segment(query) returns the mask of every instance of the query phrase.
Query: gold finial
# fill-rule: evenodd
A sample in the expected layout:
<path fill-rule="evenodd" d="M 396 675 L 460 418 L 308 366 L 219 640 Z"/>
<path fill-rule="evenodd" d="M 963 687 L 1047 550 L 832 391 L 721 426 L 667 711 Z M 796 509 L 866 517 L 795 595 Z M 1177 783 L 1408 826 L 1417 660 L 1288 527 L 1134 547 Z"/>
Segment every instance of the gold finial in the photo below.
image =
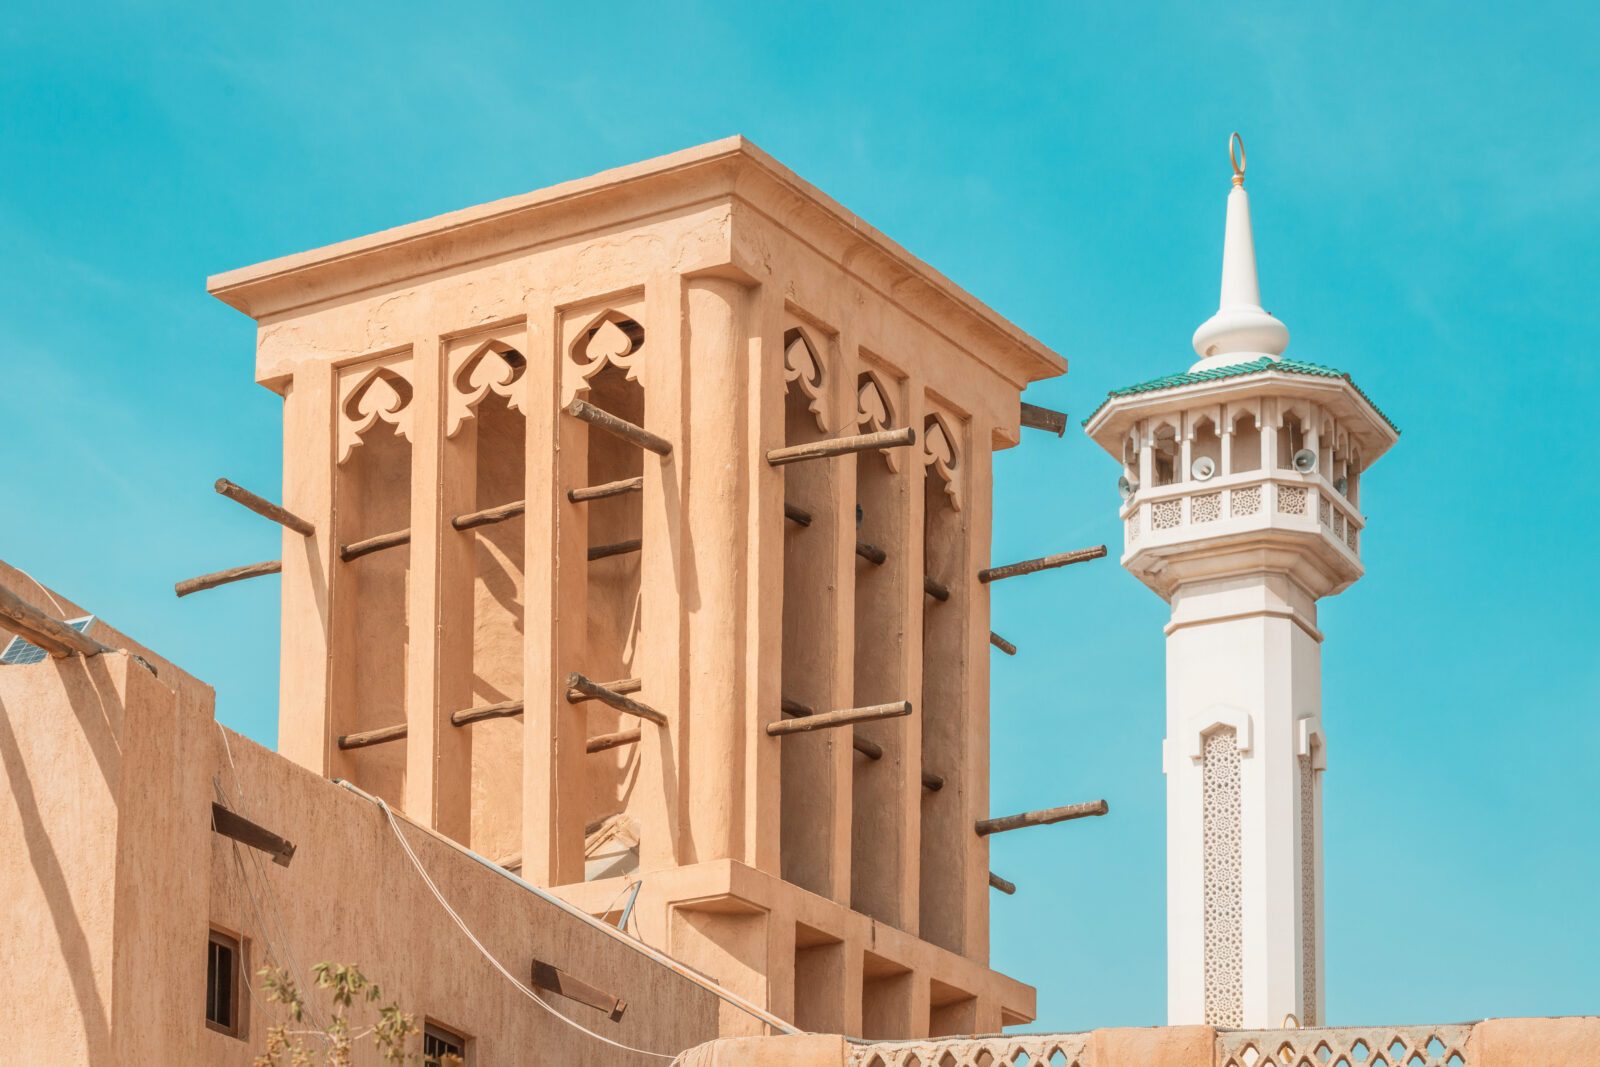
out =
<path fill-rule="evenodd" d="M 1236 187 L 1242 187 L 1244 183 L 1246 164 L 1244 144 L 1241 135 L 1236 131 L 1230 135 L 1229 144 L 1229 153 L 1234 173 L 1231 183 Z"/>

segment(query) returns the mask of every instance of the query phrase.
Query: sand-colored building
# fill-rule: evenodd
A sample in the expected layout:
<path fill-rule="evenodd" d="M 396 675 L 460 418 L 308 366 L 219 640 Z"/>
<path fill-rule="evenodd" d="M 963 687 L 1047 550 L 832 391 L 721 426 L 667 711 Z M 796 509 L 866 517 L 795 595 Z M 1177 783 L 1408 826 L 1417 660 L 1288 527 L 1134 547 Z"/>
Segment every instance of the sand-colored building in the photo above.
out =
<path fill-rule="evenodd" d="M 1386 1067 L 1580 1064 L 1600 1043 L 1595 1019 L 1346 1030 L 1173 1029 L 982 1037 L 1034 1019 L 1034 989 L 989 967 L 989 894 L 1009 885 L 988 870 L 988 834 L 1107 811 L 1092 798 L 1039 797 L 1060 807 L 998 818 L 988 810 L 988 656 L 1015 650 L 989 627 L 989 583 L 1104 556 L 1101 546 L 1039 545 L 1053 555 L 1011 566 L 990 559 L 992 452 L 1061 419 L 1019 401 L 1029 382 L 1066 372 L 1060 358 L 743 139 L 736 138 L 212 278 L 209 291 L 259 323 L 255 379 L 284 398 L 283 487 L 260 496 L 222 481 L 218 489 L 283 527 L 281 559 L 180 583 L 180 594 L 281 573 L 280 738 L 273 753 L 218 725 L 211 688 L 81 606 L 0 563 L 0 775 L 0 1031 L 17 1062 L 249 1064 L 277 1013 L 250 977 L 266 962 L 305 980 L 315 962 L 356 962 L 426 1026 L 429 1054 L 459 1049 L 471 1065 L 666 1062 L 813 1067 L 1233 1067 L 1372 1063 L 1356 1051 L 1384 1049 Z M 1109 405 L 1092 432 L 1116 454 L 1191 396 Z M 1261 1004 L 1320 993 L 1274 976 Z M 1150 538 L 1123 556 L 1135 569 L 1154 558 Z M 1164 489 L 1129 506 L 1147 511 L 1181 491 Z"/>

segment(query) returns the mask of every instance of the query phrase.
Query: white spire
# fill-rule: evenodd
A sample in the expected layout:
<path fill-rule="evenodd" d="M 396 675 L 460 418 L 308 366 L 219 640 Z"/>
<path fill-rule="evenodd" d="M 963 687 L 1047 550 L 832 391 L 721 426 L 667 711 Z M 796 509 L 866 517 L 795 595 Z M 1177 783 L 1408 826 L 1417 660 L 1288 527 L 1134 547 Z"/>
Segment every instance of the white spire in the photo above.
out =
<path fill-rule="evenodd" d="M 1236 132 L 1230 138 L 1229 149 L 1234 171 L 1233 187 L 1228 196 L 1219 311 L 1199 327 L 1193 336 L 1193 347 L 1201 359 L 1189 369 L 1202 370 L 1245 362 L 1264 356 L 1276 358 L 1286 349 L 1290 336 L 1285 326 L 1261 307 L 1247 191 L 1243 188 L 1245 165 L 1243 140 Z"/>

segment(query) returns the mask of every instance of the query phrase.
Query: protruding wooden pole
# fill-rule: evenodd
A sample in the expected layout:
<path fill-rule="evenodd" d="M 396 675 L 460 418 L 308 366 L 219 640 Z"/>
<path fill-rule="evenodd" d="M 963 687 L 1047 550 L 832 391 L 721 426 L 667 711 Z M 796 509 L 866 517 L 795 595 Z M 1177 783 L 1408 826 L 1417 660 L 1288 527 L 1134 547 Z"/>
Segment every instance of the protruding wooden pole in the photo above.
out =
<path fill-rule="evenodd" d="M 264 575 L 280 573 L 283 567 L 280 560 L 271 560 L 231 568 L 177 582 L 174 587 L 176 595 L 180 598 L 195 592 L 209 589 L 222 585 Z"/>
<path fill-rule="evenodd" d="M 803 527 L 809 527 L 813 520 L 811 513 L 806 510 L 790 504 L 786 502 L 784 506 L 785 518 Z"/>
<path fill-rule="evenodd" d="M 314 524 L 251 492 L 224 478 L 218 478 L 214 484 L 215 491 L 254 512 L 295 532 L 308 537 L 315 533 Z"/>
<path fill-rule="evenodd" d="M 1007 895 L 1014 895 L 1017 888 L 1015 884 L 991 871 L 988 876 L 989 885 L 993 888 Z"/>
<path fill-rule="evenodd" d="M 923 787 L 931 791 L 936 792 L 942 790 L 945 784 L 945 780 L 942 776 L 933 774 L 925 770 L 921 772 L 921 779 Z"/>
<path fill-rule="evenodd" d="M 916 430 L 910 426 L 901 429 L 837 438 L 785 447 L 768 451 L 766 458 L 770 465 L 779 466 L 790 463 L 831 457 L 885 448 L 910 446 L 916 439 Z"/>
<path fill-rule="evenodd" d="M 1002 566 L 983 569 L 978 572 L 978 581 L 987 583 L 1006 578 L 1028 574 L 1104 557 L 1107 553 L 1106 546 L 1099 546 L 1051 555 Z"/>
<path fill-rule="evenodd" d="M 876 743 L 858 735 L 853 735 L 852 742 L 854 750 L 874 761 L 883 759 L 883 748 Z M 805 717 L 816 715 L 815 708 L 787 698 L 781 698 L 781 709 L 784 714 Z"/>
<path fill-rule="evenodd" d="M 633 539 L 616 543 L 589 547 L 587 557 L 589 561 L 594 561 L 615 556 L 628 554 L 640 551 L 642 547 L 642 541 L 638 539 Z"/>
<path fill-rule="evenodd" d="M 924 575 L 924 593 L 941 602 L 946 602 L 950 599 L 951 591 L 945 584 L 930 576 Z"/>
<path fill-rule="evenodd" d="M 598 683 L 600 687 L 619 694 L 630 694 L 638 692 L 642 689 L 642 681 L 638 678 L 623 679 Z M 574 704 L 582 703 L 595 698 L 590 694 L 574 688 L 569 688 L 565 695 L 567 702 Z"/>
<path fill-rule="evenodd" d="M 989 639 L 992 646 L 998 649 L 1008 656 L 1016 656 L 1018 647 L 991 630 Z"/>
<path fill-rule="evenodd" d="M 855 548 L 856 555 L 877 566 L 883 565 L 887 559 L 887 553 L 882 549 L 865 542 L 857 541 Z"/>
<path fill-rule="evenodd" d="M 339 553 L 342 561 L 349 562 L 375 552 L 407 544 L 411 541 L 411 532 L 408 528 L 340 546 Z"/>
<path fill-rule="evenodd" d="M 1067 413 L 1023 402 L 1020 405 L 1020 422 L 1022 426 L 1054 433 L 1059 437 L 1063 436 L 1067 422 Z"/>
<path fill-rule="evenodd" d="M 634 477 L 590 486 L 571 489 L 566 493 L 570 502 L 579 503 L 602 499 L 634 492 L 641 492 L 643 487 L 643 476 Z"/>
<path fill-rule="evenodd" d="M 485 720 L 517 716 L 524 713 L 524 701 L 514 700 L 471 708 L 452 713 L 451 718 L 452 725 L 459 727 Z"/>
<path fill-rule="evenodd" d="M 391 726 L 339 736 L 337 743 L 340 750 L 351 750 L 385 743 L 406 738 L 409 724 L 401 723 Z"/>
<path fill-rule="evenodd" d="M 766 731 L 769 736 L 778 737 L 821 729 L 835 728 L 858 723 L 911 715 L 912 707 L 911 701 L 900 701 L 891 703 L 839 710 L 767 724 Z"/>
<path fill-rule="evenodd" d="M 579 673 L 574 672 L 568 676 L 567 683 L 569 689 L 574 689 L 621 712 L 642 718 L 658 726 L 665 726 L 669 723 L 666 715 L 657 710 L 603 686 L 597 684 Z"/>
<path fill-rule="evenodd" d="M 574 399 L 565 409 L 566 413 L 632 444 L 666 458 L 672 454 L 672 444 L 665 439 L 599 408 L 581 399 Z"/>
<path fill-rule="evenodd" d="M 1015 815 L 978 821 L 975 825 L 976 834 L 983 836 L 1028 826 L 1043 825 L 1086 817 L 1106 815 L 1108 811 L 1107 801 L 1101 800 L 1026 812 Z"/>
<path fill-rule="evenodd" d="M 212 806 L 212 831 L 269 854 L 275 863 L 281 866 L 289 866 L 297 847 L 285 839 L 218 803 L 213 801 Z"/>
<path fill-rule="evenodd" d="M 642 736 L 642 731 L 637 728 L 629 730 L 595 736 L 587 739 L 586 752 L 591 754 L 639 742 Z"/>
<path fill-rule="evenodd" d="M 456 516 L 451 521 L 452 527 L 459 531 L 463 531 L 482 526 L 506 521 L 524 514 L 526 510 L 526 502 L 520 500 L 477 511 Z"/>
<path fill-rule="evenodd" d="M 113 650 L 94 639 L 82 634 L 30 605 L 4 586 L 0 586 L 0 619 L 4 619 L 7 627 L 56 658 L 62 658 L 74 653 L 90 656 Z"/>

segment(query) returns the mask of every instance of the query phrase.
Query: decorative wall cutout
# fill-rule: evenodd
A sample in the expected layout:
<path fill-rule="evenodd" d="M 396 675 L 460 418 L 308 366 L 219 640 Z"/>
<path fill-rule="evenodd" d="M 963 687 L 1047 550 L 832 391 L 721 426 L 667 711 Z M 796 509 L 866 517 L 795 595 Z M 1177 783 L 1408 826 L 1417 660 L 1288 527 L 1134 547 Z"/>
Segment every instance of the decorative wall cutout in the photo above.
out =
<path fill-rule="evenodd" d="M 645 330 L 639 322 L 624 312 L 614 309 L 606 309 L 591 318 L 568 348 L 569 359 L 585 381 L 589 380 L 610 364 L 625 371 L 627 380 L 637 381 L 645 340 Z"/>
<path fill-rule="evenodd" d="M 955 438 L 942 416 L 932 412 L 926 419 L 923 433 L 924 455 L 924 464 L 943 480 L 945 491 L 954 510 L 961 511 L 959 479 L 956 474 L 960 461 Z"/>
<path fill-rule="evenodd" d="M 1210 1026 L 1241 1027 L 1243 1003 L 1241 805 L 1241 772 L 1239 747 L 1234 729 L 1224 728 L 1205 736 L 1202 763 L 1203 802 L 1204 916 L 1204 1022 Z"/>
<path fill-rule="evenodd" d="M 896 419 L 890 392 L 873 371 L 863 371 L 858 379 L 857 402 L 857 425 L 862 432 L 872 433 L 895 428 Z M 900 468 L 900 449 L 881 449 L 880 453 L 891 472 L 898 472 Z"/>
<path fill-rule="evenodd" d="M 819 429 L 825 433 L 830 432 L 827 404 L 827 389 L 825 363 L 803 328 L 795 327 L 785 332 L 784 345 L 785 385 L 797 384 L 809 402 L 808 408 L 815 418 Z"/>
<path fill-rule="evenodd" d="M 1317 1026 L 1317 967 L 1315 847 L 1315 802 L 1313 757 L 1308 753 L 1297 757 L 1300 815 L 1300 886 L 1302 989 L 1303 995 L 1301 1021 L 1306 1026 Z"/>
<path fill-rule="evenodd" d="M 491 392 L 504 398 L 512 409 L 525 413 L 522 381 L 527 371 L 527 360 L 519 351 L 502 341 L 491 339 L 474 346 L 464 345 L 451 355 L 449 385 L 447 396 L 447 437 L 455 437 L 467 417 L 474 414 L 479 403 Z"/>
<path fill-rule="evenodd" d="M 410 378 L 410 353 L 402 353 L 372 362 L 345 368 L 340 373 L 338 424 L 338 463 L 345 463 L 366 432 L 380 421 L 388 423 L 402 436 L 411 441 L 411 414 L 414 391 Z"/>

